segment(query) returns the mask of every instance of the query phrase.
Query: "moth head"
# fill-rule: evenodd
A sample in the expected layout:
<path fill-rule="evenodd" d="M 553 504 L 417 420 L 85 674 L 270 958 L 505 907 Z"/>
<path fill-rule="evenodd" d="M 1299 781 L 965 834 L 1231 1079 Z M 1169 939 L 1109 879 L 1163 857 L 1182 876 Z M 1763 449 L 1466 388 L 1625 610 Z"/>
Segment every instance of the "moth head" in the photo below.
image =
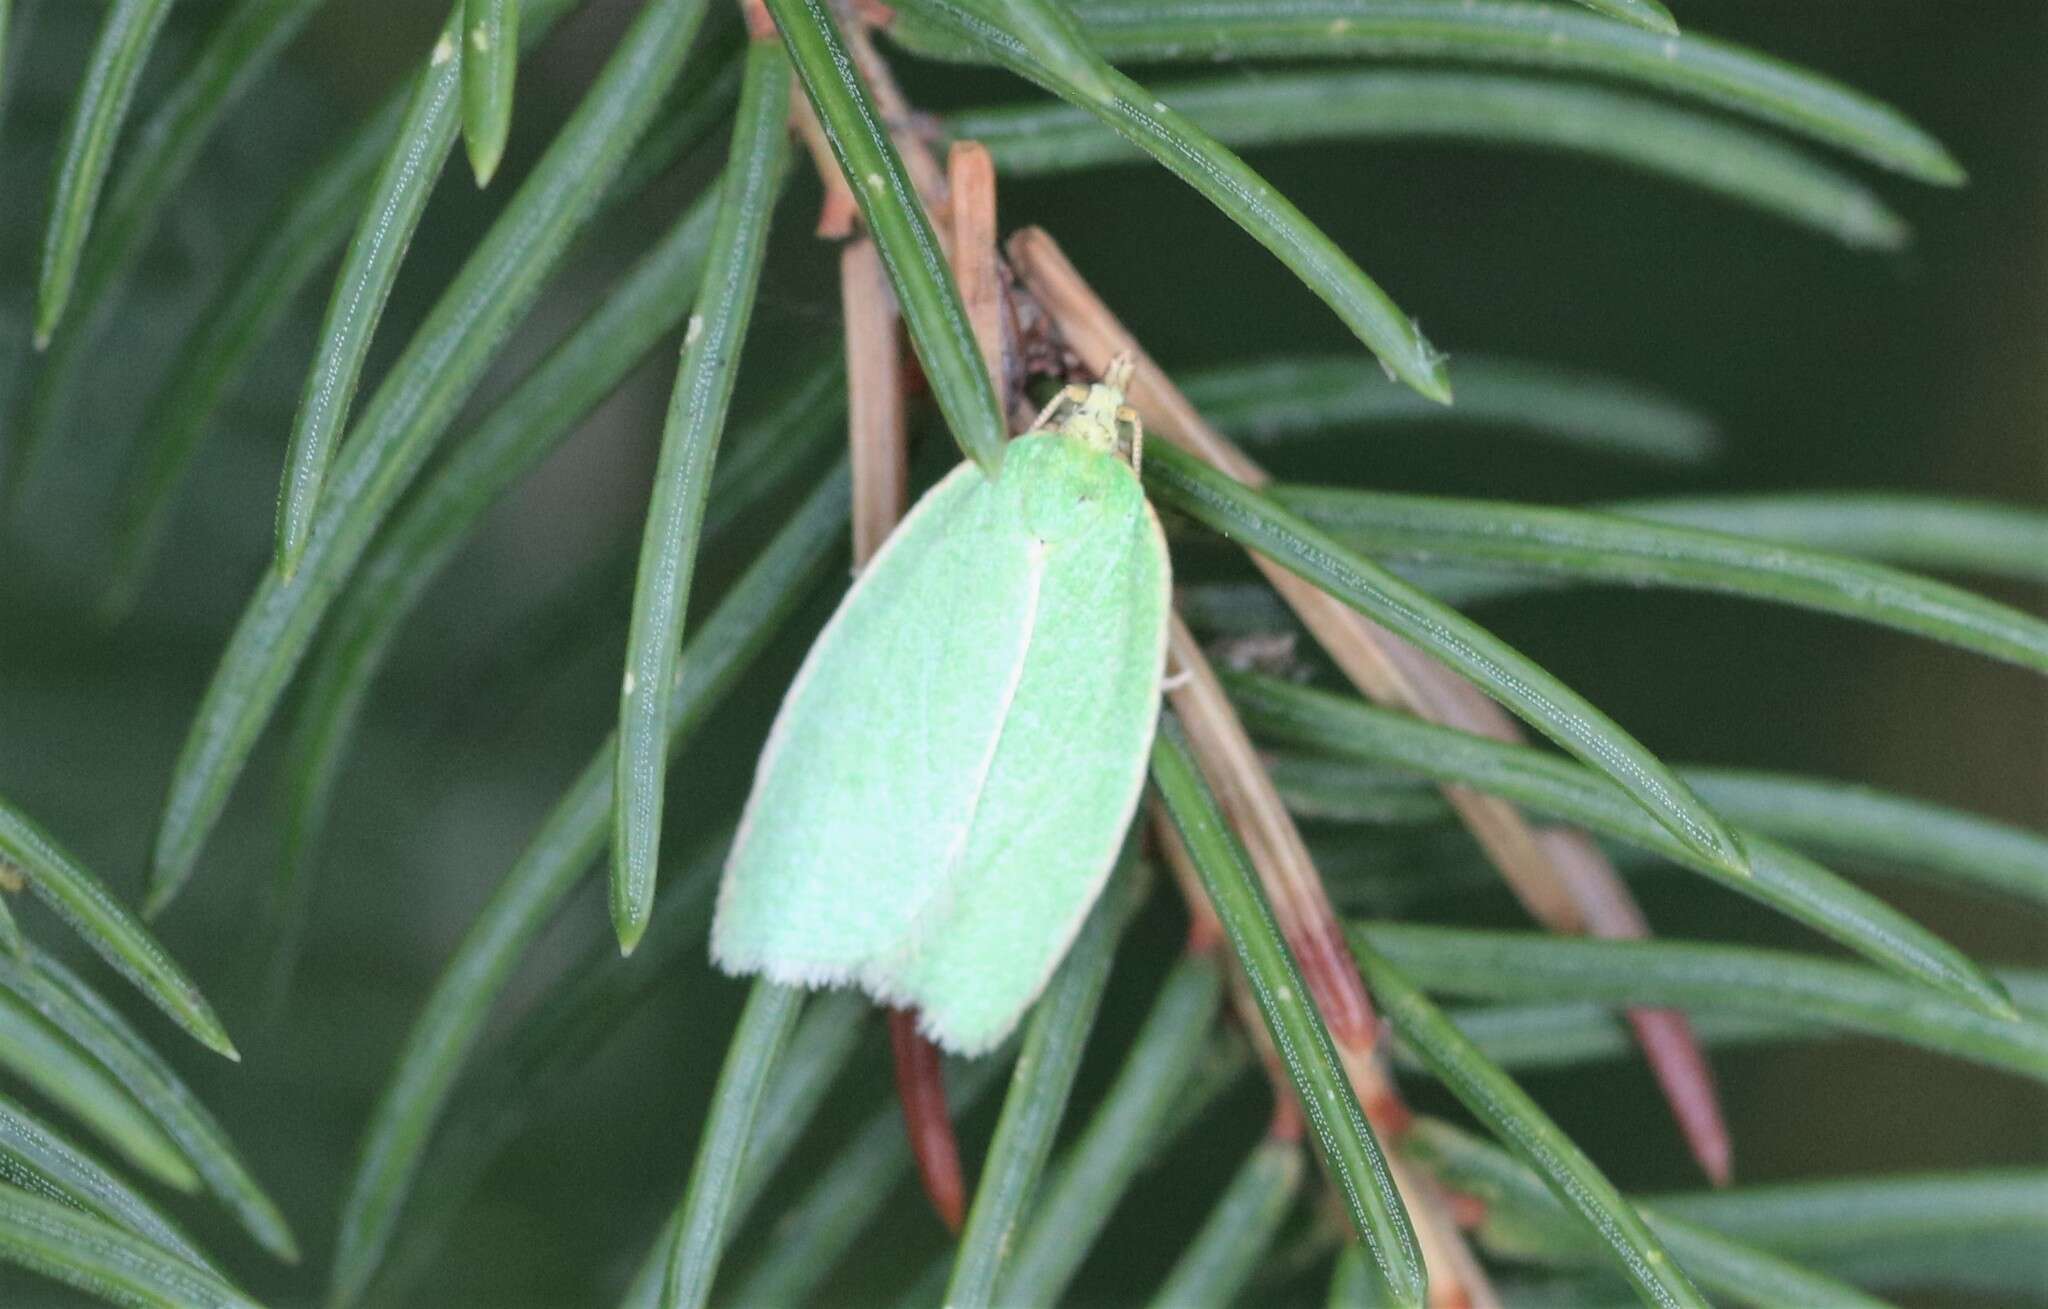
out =
<path fill-rule="evenodd" d="M 1071 410 L 1061 425 L 1062 432 L 1105 451 L 1114 452 L 1118 449 L 1123 426 L 1129 422 L 1124 397 L 1134 368 L 1130 354 L 1120 354 L 1110 362 L 1099 381 L 1085 388 L 1085 393 L 1076 397 Z"/>

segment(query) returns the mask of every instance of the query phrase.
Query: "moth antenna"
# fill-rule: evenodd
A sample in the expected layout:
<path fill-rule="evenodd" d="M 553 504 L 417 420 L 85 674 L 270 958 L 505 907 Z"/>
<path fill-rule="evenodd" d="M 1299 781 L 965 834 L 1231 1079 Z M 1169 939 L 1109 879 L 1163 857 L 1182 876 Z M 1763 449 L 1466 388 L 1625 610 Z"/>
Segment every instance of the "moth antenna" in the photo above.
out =
<path fill-rule="evenodd" d="M 1049 431 L 1055 427 L 1054 415 L 1077 405 L 1088 398 L 1088 388 L 1077 384 L 1071 384 L 1064 387 L 1045 405 L 1029 428 L 1029 432 Z"/>
<path fill-rule="evenodd" d="M 1109 363 L 1102 376 L 1103 383 L 1120 391 L 1127 391 L 1135 367 L 1133 357 L 1130 352 L 1123 352 L 1114 357 Z"/>

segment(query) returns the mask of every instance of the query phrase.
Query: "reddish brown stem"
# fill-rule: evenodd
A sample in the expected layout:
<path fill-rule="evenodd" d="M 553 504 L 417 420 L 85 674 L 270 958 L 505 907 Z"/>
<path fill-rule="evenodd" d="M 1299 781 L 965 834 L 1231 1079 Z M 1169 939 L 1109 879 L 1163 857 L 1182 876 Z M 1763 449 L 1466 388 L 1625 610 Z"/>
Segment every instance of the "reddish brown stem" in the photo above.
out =
<path fill-rule="evenodd" d="M 808 100 L 800 95 L 793 97 L 792 120 L 799 139 L 810 156 L 823 190 L 823 198 L 813 234 L 822 239 L 831 240 L 845 239 L 853 232 L 859 220 L 858 202 L 839 167 L 823 128 Z"/>
<path fill-rule="evenodd" d="M 852 500 L 853 550 L 857 570 L 873 556 L 904 512 L 907 492 L 907 446 L 898 312 L 873 242 L 863 237 L 842 248 L 841 287 L 846 336 Z M 963 1216 L 965 1185 L 942 1082 L 938 1052 L 917 1030 L 915 1013 L 892 1010 L 890 1024 L 895 1073 L 909 1141 L 923 1187 L 941 1221 L 957 1233 Z"/>
<path fill-rule="evenodd" d="M 1279 1140 L 1300 1141 L 1306 1128 L 1293 1087 L 1245 977 L 1234 961 L 1225 956 L 1230 1001 L 1241 1031 L 1251 1043 L 1270 1086 L 1273 1106 L 1268 1132 Z M 1158 847 L 1189 911 L 1189 951 L 1197 953 L 1220 953 L 1227 937 L 1178 830 L 1156 802 L 1151 813 L 1151 826 Z"/>
<path fill-rule="evenodd" d="M 854 546 L 857 563 L 866 564 L 905 511 L 907 495 L 906 361 L 900 338 L 900 315 L 874 242 L 865 238 L 849 243 L 842 256 L 842 298 L 846 322 L 850 426 L 854 488 Z M 938 208 L 951 195 L 941 230 L 956 277 L 965 291 L 978 343 L 1000 393 L 1003 379 L 994 169 L 979 146 L 954 149 L 949 177 L 940 174 L 925 147 L 894 128 L 908 118 L 908 107 L 858 24 L 849 28 L 847 43 L 891 125 L 928 207 Z M 914 1012 L 892 1011 L 890 1024 L 897 1083 L 913 1155 L 926 1196 L 948 1229 L 957 1234 L 962 1224 L 966 1189 L 957 1143 L 945 1101 L 937 1050 L 917 1030 Z"/>
<path fill-rule="evenodd" d="M 864 237 L 845 244 L 841 253 L 841 291 L 849 401 L 849 451 L 853 476 L 852 519 L 853 547 L 857 568 L 874 555 L 905 511 L 907 496 L 907 438 L 898 311 L 874 242 Z"/>
<path fill-rule="evenodd" d="M 1129 398 L 1153 435 L 1172 441 L 1249 486 L 1265 485 L 1267 474 L 1201 416 L 1092 289 L 1047 232 L 1028 228 L 1012 237 L 1008 250 L 1020 278 L 1085 367 L 1099 369 L 1115 356 L 1128 354 L 1139 364 Z M 1422 718 L 1502 740 L 1519 741 L 1522 734 L 1505 713 L 1472 686 L 1411 645 L 1261 555 L 1252 559 L 1348 678 L 1374 700 L 1409 710 Z M 1628 891 L 1599 850 L 1588 843 L 1570 860 L 1542 841 L 1520 812 L 1502 800 L 1463 788 L 1445 787 L 1446 796 L 1531 915 L 1554 932 L 1600 931 L 1593 921 L 1617 904 L 1636 914 L 1639 936 L 1647 933 Z M 1665 1041 L 1644 1048 L 1682 1124 L 1720 1121 L 1711 1079 L 1703 1077 L 1706 1061 L 1688 1029 L 1664 1026 Z M 1717 1154 L 1710 1137 L 1695 1137 L 1687 1126 L 1688 1141 L 1711 1177 Z"/>
<path fill-rule="evenodd" d="M 965 1188 L 954 1131 L 947 1104 L 938 1050 L 918 1030 L 914 1011 L 890 1010 L 889 1025 L 897 1087 L 904 1114 L 906 1129 L 922 1187 L 940 1220 L 957 1236 L 964 1220 Z"/>
<path fill-rule="evenodd" d="M 1364 1057 L 1371 1055 L 1379 1031 L 1356 964 L 1307 849 L 1204 654 L 1176 612 L 1169 629 L 1170 698 L 1188 734 L 1189 743 L 1227 818 L 1241 835 L 1308 988 L 1337 1047 Z"/>
<path fill-rule="evenodd" d="M 780 39 L 778 30 L 763 0 L 741 0 L 741 10 L 745 29 L 750 40 Z"/>
<path fill-rule="evenodd" d="M 875 47 L 867 22 L 842 22 L 841 29 L 846 51 L 869 94 L 914 186 L 928 210 L 935 213 L 944 209 L 948 193 L 945 173 L 920 130 L 920 118 L 900 88 L 888 63 Z"/>
<path fill-rule="evenodd" d="M 1726 1187 L 1732 1180 L 1732 1141 L 1721 1112 L 1713 1074 L 1687 1018 L 1680 1010 L 1633 1008 L 1627 1011 L 1628 1020 L 1694 1157 L 1713 1186 Z"/>
<path fill-rule="evenodd" d="M 952 145 L 947 158 L 952 267 L 966 314 L 998 397 L 1014 393 L 1007 361 L 1014 355 L 1005 334 L 998 234 L 996 182 L 993 161 L 987 149 L 977 142 L 963 140 Z"/>
<path fill-rule="evenodd" d="M 1727 1185 L 1732 1177 L 1732 1141 L 1721 1112 L 1712 1071 L 1686 1017 L 1679 1010 L 1634 1008 L 1628 1011 L 1629 1022 L 1695 1159 L 1714 1186 Z M 1539 834 L 1543 846 L 1584 914 L 1587 933 L 1606 939 L 1645 939 L 1651 934 L 1648 923 L 1634 899 L 1613 875 L 1611 865 L 1590 837 L 1575 829 L 1551 828 Z"/>
<path fill-rule="evenodd" d="M 1360 974 L 1339 929 L 1331 922 L 1320 921 L 1306 925 L 1296 924 L 1285 936 L 1308 988 L 1315 995 L 1333 1041 L 1343 1046 L 1370 1051 L 1376 1043 L 1378 1032 L 1369 998 L 1359 980 Z"/>
<path fill-rule="evenodd" d="M 1446 1189 L 1444 1193 L 1449 1211 L 1455 1221 L 1462 1229 L 1469 1230 L 1479 1227 L 1487 1218 L 1488 1210 L 1486 1202 L 1482 1198 L 1468 1193 Z"/>
<path fill-rule="evenodd" d="M 1389 1146 L 1388 1163 L 1408 1207 L 1430 1276 L 1430 1304 L 1436 1309 L 1493 1309 L 1499 1300 L 1429 1178 L 1412 1170 L 1393 1147 L 1413 1121 L 1377 1048 L 1377 1025 L 1362 979 L 1308 850 L 1207 659 L 1176 612 L 1169 629 L 1170 694 L 1200 768 L 1245 847 L 1310 994 L 1325 1023 L 1361 1109 L 1376 1135 Z M 1296 1103 L 1288 1082 L 1277 1081 L 1276 1102 Z M 1263 1022 L 1253 1013 L 1245 1026 L 1263 1035 Z M 1276 1114 L 1275 1129 L 1299 1128 Z"/>
<path fill-rule="evenodd" d="M 1306 1128 L 1305 1121 L 1295 1097 L 1287 1094 L 1274 1096 L 1272 1113 L 1267 1130 L 1268 1138 L 1291 1143 L 1299 1143 L 1304 1140 Z"/>

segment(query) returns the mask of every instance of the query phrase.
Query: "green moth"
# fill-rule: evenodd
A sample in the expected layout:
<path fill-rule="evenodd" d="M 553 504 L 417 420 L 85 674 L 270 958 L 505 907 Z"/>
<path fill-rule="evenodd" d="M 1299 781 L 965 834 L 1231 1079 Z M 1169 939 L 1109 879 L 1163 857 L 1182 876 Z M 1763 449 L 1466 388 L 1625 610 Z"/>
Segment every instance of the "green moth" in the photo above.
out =
<path fill-rule="evenodd" d="M 1163 535 L 1135 472 L 1143 438 L 1122 397 L 1131 366 L 1120 360 L 1097 385 L 1068 388 L 1008 450 L 997 479 L 965 462 L 925 494 L 869 564 L 815 643 L 787 695 L 763 752 L 721 887 L 712 937 L 713 957 L 724 970 L 810 987 L 856 985 L 886 1004 L 917 1008 L 925 1034 L 959 1054 L 981 1053 L 1001 1042 L 1041 991 L 1106 882 L 1139 798 L 1158 713 L 1170 601 L 1170 568 Z"/>

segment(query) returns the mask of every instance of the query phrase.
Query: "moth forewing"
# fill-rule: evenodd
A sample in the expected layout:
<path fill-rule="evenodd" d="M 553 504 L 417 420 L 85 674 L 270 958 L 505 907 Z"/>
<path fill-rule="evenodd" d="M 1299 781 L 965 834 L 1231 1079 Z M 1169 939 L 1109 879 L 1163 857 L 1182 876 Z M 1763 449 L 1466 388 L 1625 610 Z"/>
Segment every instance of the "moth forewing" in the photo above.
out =
<path fill-rule="evenodd" d="M 1137 512 L 1112 541 L 1099 537 L 1053 552 L 1048 569 L 1042 614 L 987 792 L 946 914 L 889 980 L 920 1008 L 923 1028 L 943 1045 L 967 1054 L 986 1050 L 1001 1041 L 1044 987 L 1107 881 L 1141 794 L 1157 711 L 1170 589 L 1163 538 L 1156 518 L 1139 496 Z"/>
<path fill-rule="evenodd" d="M 787 692 L 762 754 L 721 884 L 712 940 L 714 959 L 730 972 L 762 974 L 789 984 L 816 986 L 854 982 L 859 969 L 900 946 L 928 896 L 939 892 L 972 813 L 973 757 L 992 753 L 1009 687 L 1021 668 L 1027 630 L 1017 616 L 1033 584 L 1019 552 L 973 548 L 983 539 L 979 468 L 965 463 L 922 497 L 862 572 L 816 640 Z M 957 622 L 904 621 L 932 593 L 955 597 Z M 929 734 L 949 747 L 943 758 L 917 748 L 927 720 L 942 724 Z M 915 670 L 937 666 L 946 674 L 936 685 Z M 972 643 L 955 640 L 969 627 L 977 634 Z"/>
<path fill-rule="evenodd" d="M 854 983 L 887 1003 L 916 1005 L 928 1033 L 953 1050 L 973 1054 L 999 1043 L 1043 988 L 1107 880 L 1138 800 L 1156 720 L 1170 600 L 1170 567 L 1161 530 L 1132 468 L 1115 453 L 1126 421 L 1120 384 L 1068 390 L 1041 419 L 1054 427 L 1014 441 L 996 482 L 965 464 L 923 497 L 862 574 L 806 658 L 770 734 L 727 867 L 713 934 L 713 955 L 724 968 L 810 986 Z"/>

